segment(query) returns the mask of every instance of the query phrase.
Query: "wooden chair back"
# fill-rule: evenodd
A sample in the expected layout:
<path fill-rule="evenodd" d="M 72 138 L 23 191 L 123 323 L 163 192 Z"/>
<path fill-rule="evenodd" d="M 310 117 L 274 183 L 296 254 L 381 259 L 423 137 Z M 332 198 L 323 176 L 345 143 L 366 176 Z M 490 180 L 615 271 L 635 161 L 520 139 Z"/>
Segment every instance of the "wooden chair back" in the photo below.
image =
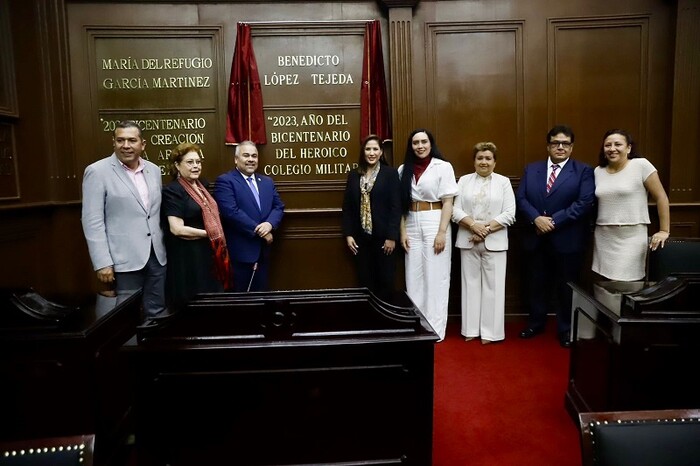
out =
<path fill-rule="evenodd" d="M 78 435 L 76 436 L 43 438 L 27 440 L 7 441 L 0 441 L 0 466 L 93 466 L 94 435 Z"/>
<path fill-rule="evenodd" d="M 670 409 L 664 410 L 601 412 L 579 413 L 579 419 L 581 438 L 582 466 L 697 466 L 700 462 L 700 409 Z"/>
<path fill-rule="evenodd" d="M 650 282 L 657 282 L 662 280 L 668 276 L 675 273 L 700 273 L 700 238 L 672 238 L 667 239 L 663 248 L 659 248 L 655 251 L 649 251 L 647 255 L 646 272 L 646 280 Z"/>

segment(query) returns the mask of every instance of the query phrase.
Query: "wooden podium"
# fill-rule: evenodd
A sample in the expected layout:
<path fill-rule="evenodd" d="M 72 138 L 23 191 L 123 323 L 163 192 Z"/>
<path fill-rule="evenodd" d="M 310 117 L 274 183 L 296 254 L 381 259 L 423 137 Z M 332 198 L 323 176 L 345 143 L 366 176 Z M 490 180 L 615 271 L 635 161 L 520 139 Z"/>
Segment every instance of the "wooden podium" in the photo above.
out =
<path fill-rule="evenodd" d="M 129 353 L 136 380 L 136 441 L 139 465 L 199 466 L 204 464 L 267 465 L 431 465 L 432 452 L 433 374 L 434 343 L 439 339 L 405 294 L 400 293 L 383 302 L 364 288 L 284 292 L 211 294 L 198 296 L 188 307 L 165 323 L 146 323 L 123 348 Z"/>
<path fill-rule="evenodd" d="M 565 401 L 567 409 L 578 424 L 578 413 L 597 411 L 650 410 L 681 408 L 700 408 L 700 391 L 693 381 L 700 353 L 700 274 L 677 274 L 651 285 L 641 282 L 606 282 L 594 283 L 592 295 L 572 283 L 573 293 L 573 341 L 570 357 L 569 381 Z"/>
<path fill-rule="evenodd" d="M 128 416 L 131 404 L 128 364 L 120 348 L 134 333 L 140 318 L 141 291 L 129 292 L 109 297 L 100 295 L 55 297 L 49 302 L 35 293 L 3 290 L 0 305 L 0 383 L 3 394 L 0 398 L 0 439 L 18 441 L 52 437 L 70 437 L 78 435 L 95 435 L 95 465 L 107 465 L 118 451 L 128 433 Z"/>

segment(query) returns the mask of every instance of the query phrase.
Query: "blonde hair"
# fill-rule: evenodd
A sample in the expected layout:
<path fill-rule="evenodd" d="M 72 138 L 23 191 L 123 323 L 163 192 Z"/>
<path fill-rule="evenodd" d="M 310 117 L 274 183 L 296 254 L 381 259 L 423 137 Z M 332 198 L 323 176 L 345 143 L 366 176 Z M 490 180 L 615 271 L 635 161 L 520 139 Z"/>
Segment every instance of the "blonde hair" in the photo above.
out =
<path fill-rule="evenodd" d="M 491 142 L 478 142 L 473 148 L 473 157 L 475 158 L 478 152 L 488 151 L 492 152 L 495 161 L 497 154 L 497 148 L 495 144 Z"/>

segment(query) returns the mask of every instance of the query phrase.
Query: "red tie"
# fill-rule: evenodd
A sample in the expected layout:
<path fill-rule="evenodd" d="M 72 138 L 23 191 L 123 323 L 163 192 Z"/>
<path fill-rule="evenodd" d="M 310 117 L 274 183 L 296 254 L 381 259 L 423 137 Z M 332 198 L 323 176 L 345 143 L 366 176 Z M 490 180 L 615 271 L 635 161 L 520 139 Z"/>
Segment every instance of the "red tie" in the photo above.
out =
<path fill-rule="evenodd" d="M 546 189 L 547 193 L 549 193 L 555 181 L 556 177 L 557 177 L 556 172 L 560 167 L 558 164 L 554 164 L 551 166 L 552 170 L 547 182 Z"/>

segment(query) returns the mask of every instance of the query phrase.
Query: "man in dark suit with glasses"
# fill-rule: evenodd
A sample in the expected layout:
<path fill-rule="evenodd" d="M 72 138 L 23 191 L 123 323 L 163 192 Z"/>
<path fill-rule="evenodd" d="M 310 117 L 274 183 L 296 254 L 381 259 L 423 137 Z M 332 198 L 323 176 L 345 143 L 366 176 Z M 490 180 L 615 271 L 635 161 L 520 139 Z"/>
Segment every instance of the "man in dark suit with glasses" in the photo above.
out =
<path fill-rule="evenodd" d="M 529 311 L 528 326 L 519 334 L 521 338 L 531 338 L 544 331 L 548 311 L 553 311 L 557 317 L 557 331 L 561 346 L 570 347 L 571 307 L 572 292 L 567 282 L 578 280 L 582 268 L 584 255 L 590 232 L 589 217 L 595 203 L 595 187 L 593 170 L 590 166 L 571 158 L 574 144 L 574 132 L 567 126 L 560 125 L 552 128 L 547 135 L 547 159 L 532 163 L 526 166 L 516 197 L 519 217 L 525 226 L 523 230 L 523 244 L 528 278 L 527 291 Z M 552 302 L 556 308 L 550 310 Z"/>

